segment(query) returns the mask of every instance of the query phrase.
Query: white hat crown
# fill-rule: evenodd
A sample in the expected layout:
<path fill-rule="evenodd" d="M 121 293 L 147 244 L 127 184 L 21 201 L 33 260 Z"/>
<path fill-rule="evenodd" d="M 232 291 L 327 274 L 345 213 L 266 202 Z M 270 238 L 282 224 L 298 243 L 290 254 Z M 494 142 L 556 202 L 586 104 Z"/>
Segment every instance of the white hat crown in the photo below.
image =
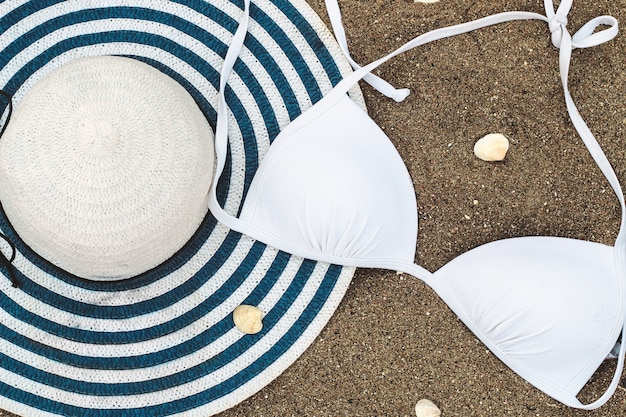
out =
<path fill-rule="evenodd" d="M 151 66 L 131 58 L 101 56 L 75 59 L 55 70 L 36 83 L 16 106 L 11 120 L 0 142 L 0 200 L 11 223 L 24 242 L 48 261 L 77 276 L 93 280 L 117 280 L 132 277 L 155 267 L 171 257 L 189 240 L 206 215 L 214 161 L 213 132 L 207 120 L 188 92 L 174 80 Z"/>

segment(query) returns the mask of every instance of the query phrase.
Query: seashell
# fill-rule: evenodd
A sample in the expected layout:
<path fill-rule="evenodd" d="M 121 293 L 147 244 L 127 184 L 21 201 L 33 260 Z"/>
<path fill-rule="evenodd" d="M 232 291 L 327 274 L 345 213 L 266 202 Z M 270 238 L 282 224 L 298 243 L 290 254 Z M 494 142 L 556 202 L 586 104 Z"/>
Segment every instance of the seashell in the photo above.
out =
<path fill-rule="evenodd" d="M 441 411 L 434 403 L 427 399 L 422 399 L 417 402 L 415 409 L 417 417 L 437 417 L 441 416 Z"/>
<path fill-rule="evenodd" d="M 262 322 L 263 312 L 257 307 L 249 305 L 241 305 L 236 307 L 233 313 L 233 320 L 237 328 L 244 333 L 249 334 L 255 334 L 261 331 L 263 326 Z"/>
<path fill-rule="evenodd" d="M 419 2 L 422 3 L 434 3 L 440 1 L 438 0 L 414 0 L 415 3 Z"/>
<path fill-rule="evenodd" d="M 509 148 L 509 140 L 503 135 L 498 133 L 496 134 L 489 134 L 478 140 L 474 146 L 474 154 L 483 161 L 501 161 L 504 159 Z"/>

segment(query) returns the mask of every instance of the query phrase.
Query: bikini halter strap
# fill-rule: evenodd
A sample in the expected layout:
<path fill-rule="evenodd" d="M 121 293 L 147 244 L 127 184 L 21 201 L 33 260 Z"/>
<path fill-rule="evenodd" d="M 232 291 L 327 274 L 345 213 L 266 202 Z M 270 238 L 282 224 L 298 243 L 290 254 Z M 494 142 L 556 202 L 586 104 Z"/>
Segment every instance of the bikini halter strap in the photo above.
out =
<path fill-rule="evenodd" d="M 506 12 L 493 15 L 469 22 L 437 29 L 418 36 L 391 53 L 363 67 L 356 64 L 355 71 L 338 83 L 328 95 L 340 96 L 344 94 L 356 83 L 376 68 L 397 55 L 427 43 L 501 23 L 519 20 L 540 20 L 548 23 L 552 38 L 552 42 L 559 50 L 559 64 L 561 79 L 565 95 L 566 106 L 572 122 L 595 161 L 609 182 L 619 201 L 622 212 L 620 231 L 615 246 L 625 247 L 626 208 L 621 187 L 614 171 L 597 141 L 580 115 L 568 90 L 568 76 L 572 50 L 576 48 L 586 48 L 599 45 L 613 39 L 618 34 L 618 21 L 612 16 L 597 17 L 584 24 L 572 37 L 567 30 L 567 16 L 572 4 L 572 0 L 563 0 L 556 11 L 554 11 L 552 0 L 544 0 L 546 16 L 530 12 Z M 337 0 L 325 0 L 331 15 L 331 21 L 340 26 L 341 19 Z M 344 39 L 341 43 L 345 45 L 345 33 L 342 29 L 338 34 Z M 608 26 L 598 32 L 594 31 L 602 25 Z M 386 87 L 382 87 L 390 95 L 394 95 Z M 382 83 L 376 82 L 372 86 L 383 85 Z"/>

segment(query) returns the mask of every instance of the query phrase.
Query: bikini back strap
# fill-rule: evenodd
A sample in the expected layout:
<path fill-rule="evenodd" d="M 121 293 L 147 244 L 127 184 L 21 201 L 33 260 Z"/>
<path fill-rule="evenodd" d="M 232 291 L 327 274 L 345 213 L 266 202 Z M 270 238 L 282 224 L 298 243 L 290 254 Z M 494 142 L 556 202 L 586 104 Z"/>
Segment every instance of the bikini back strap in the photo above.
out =
<path fill-rule="evenodd" d="M 216 163 L 212 186 L 210 192 L 210 206 L 214 215 L 221 221 L 231 217 L 223 211 L 217 200 L 216 193 L 217 184 L 225 166 L 228 144 L 228 109 L 225 97 L 225 91 L 229 78 L 243 45 L 248 30 L 250 9 L 250 0 L 244 0 L 244 7 L 243 14 L 227 51 L 220 73 L 220 82 L 218 96 L 216 132 L 215 130 L 215 143 Z"/>
<path fill-rule="evenodd" d="M 615 261 L 622 294 L 622 300 L 626 299 L 624 293 L 626 289 L 626 231 L 626 210 L 622 188 L 612 167 L 594 136 L 578 111 L 569 91 L 568 86 L 568 74 L 572 51 L 576 48 L 585 48 L 599 45 L 612 39 L 618 34 L 618 22 L 613 16 L 603 16 L 597 17 L 586 23 L 572 37 L 567 30 L 567 16 L 572 4 L 572 0 L 563 0 L 555 12 L 551 0 L 544 0 L 549 28 L 551 32 L 553 45 L 559 49 L 559 68 L 567 109 L 573 124 L 594 160 L 610 184 L 619 202 L 621 210 L 621 225 L 614 246 Z M 619 384 L 624 366 L 626 351 L 626 344 L 624 340 L 626 333 L 626 321 L 622 329 L 621 341 L 615 373 L 609 386 L 601 397 L 589 404 L 583 404 L 576 397 L 572 397 L 567 405 L 587 410 L 595 409 L 606 403 L 611 397 Z M 625 311 L 623 300 L 618 314 L 624 321 Z M 597 32 L 594 30 L 603 25 L 608 27 Z"/>

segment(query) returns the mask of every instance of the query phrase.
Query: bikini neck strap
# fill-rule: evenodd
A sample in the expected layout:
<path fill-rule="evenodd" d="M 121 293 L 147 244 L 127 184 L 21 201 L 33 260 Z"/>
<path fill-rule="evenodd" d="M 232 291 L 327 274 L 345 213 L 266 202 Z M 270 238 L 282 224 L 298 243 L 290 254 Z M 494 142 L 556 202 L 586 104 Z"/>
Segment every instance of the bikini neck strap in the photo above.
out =
<path fill-rule="evenodd" d="M 622 190 L 616 175 L 597 141 L 580 115 L 568 89 L 568 77 L 572 51 L 577 48 L 587 48 L 605 43 L 613 39 L 618 33 L 617 20 L 611 16 L 599 16 L 586 23 L 572 37 L 567 30 L 567 16 L 572 6 L 572 0 L 563 0 L 555 11 L 552 0 L 544 0 L 546 16 L 530 12 L 507 12 L 497 14 L 473 21 L 430 31 L 413 39 L 391 53 L 363 67 L 356 63 L 350 56 L 341 18 L 341 14 L 337 0 L 325 0 L 330 21 L 341 48 L 352 64 L 355 71 L 335 86 L 331 94 L 345 94 L 351 86 L 362 78 L 383 94 L 401 102 L 408 94 L 408 89 L 396 89 L 384 80 L 370 72 L 397 55 L 424 44 L 501 23 L 519 20 L 541 20 L 547 23 L 552 37 L 552 44 L 559 49 L 559 66 L 567 110 L 574 126 L 598 166 L 609 182 L 619 201 L 622 212 L 620 231 L 615 246 L 625 247 L 626 207 Z M 595 32 L 600 26 L 607 26 L 601 30 Z"/>
<path fill-rule="evenodd" d="M 370 73 L 376 68 L 395 56 L 421 45 L 437 40 L 469 32 L 478 29 L 501 23 L 519 20 L 540 20 L 546 22 L 550 31 L 553 45 L 559 49 L 559 68 L 567 109 L 573 124 L 597 165 L 609 182 L 619 202 L 621 209 L 621 226 L 615 243 L 615 247 L 626 248 L 626 207 L 621 187 L 616 175 L 600 146 L 576 108 L 568 88 L 568 77 L 572 51 L 577 48 L 588 48 L 605 43 L 613 39 L 618 34 L 618 22 L 613 16 L 600 16 L 591 20 L 581 27 L 574 35 L 570 35 L 567 29 L 567 17 L 572 5 L 572 0 L 563 0 L 555 11 L 552 0 L 544 0 L 546 16 L 530 12 L 506 12 L 493 15 L 469 22 L 433 30 L 413 39 L 391 53 L 363 67 L 359 65 L 351 58 L 355 71 L 339 83 L 329 94 L 341 95 L 346 93 L 350 87 L 361 79 L 370 82 L 372 86 L 388 96 L 402 99 L 405 89 L 395 89 L 389 83 Z M 325 0 L 331 23 L 345 54 L 349 55 L 337 0 Z M 605 27 L 596 32 L 601 26 Z M 367 78 L 368 73 L 373 76 Z"/>

